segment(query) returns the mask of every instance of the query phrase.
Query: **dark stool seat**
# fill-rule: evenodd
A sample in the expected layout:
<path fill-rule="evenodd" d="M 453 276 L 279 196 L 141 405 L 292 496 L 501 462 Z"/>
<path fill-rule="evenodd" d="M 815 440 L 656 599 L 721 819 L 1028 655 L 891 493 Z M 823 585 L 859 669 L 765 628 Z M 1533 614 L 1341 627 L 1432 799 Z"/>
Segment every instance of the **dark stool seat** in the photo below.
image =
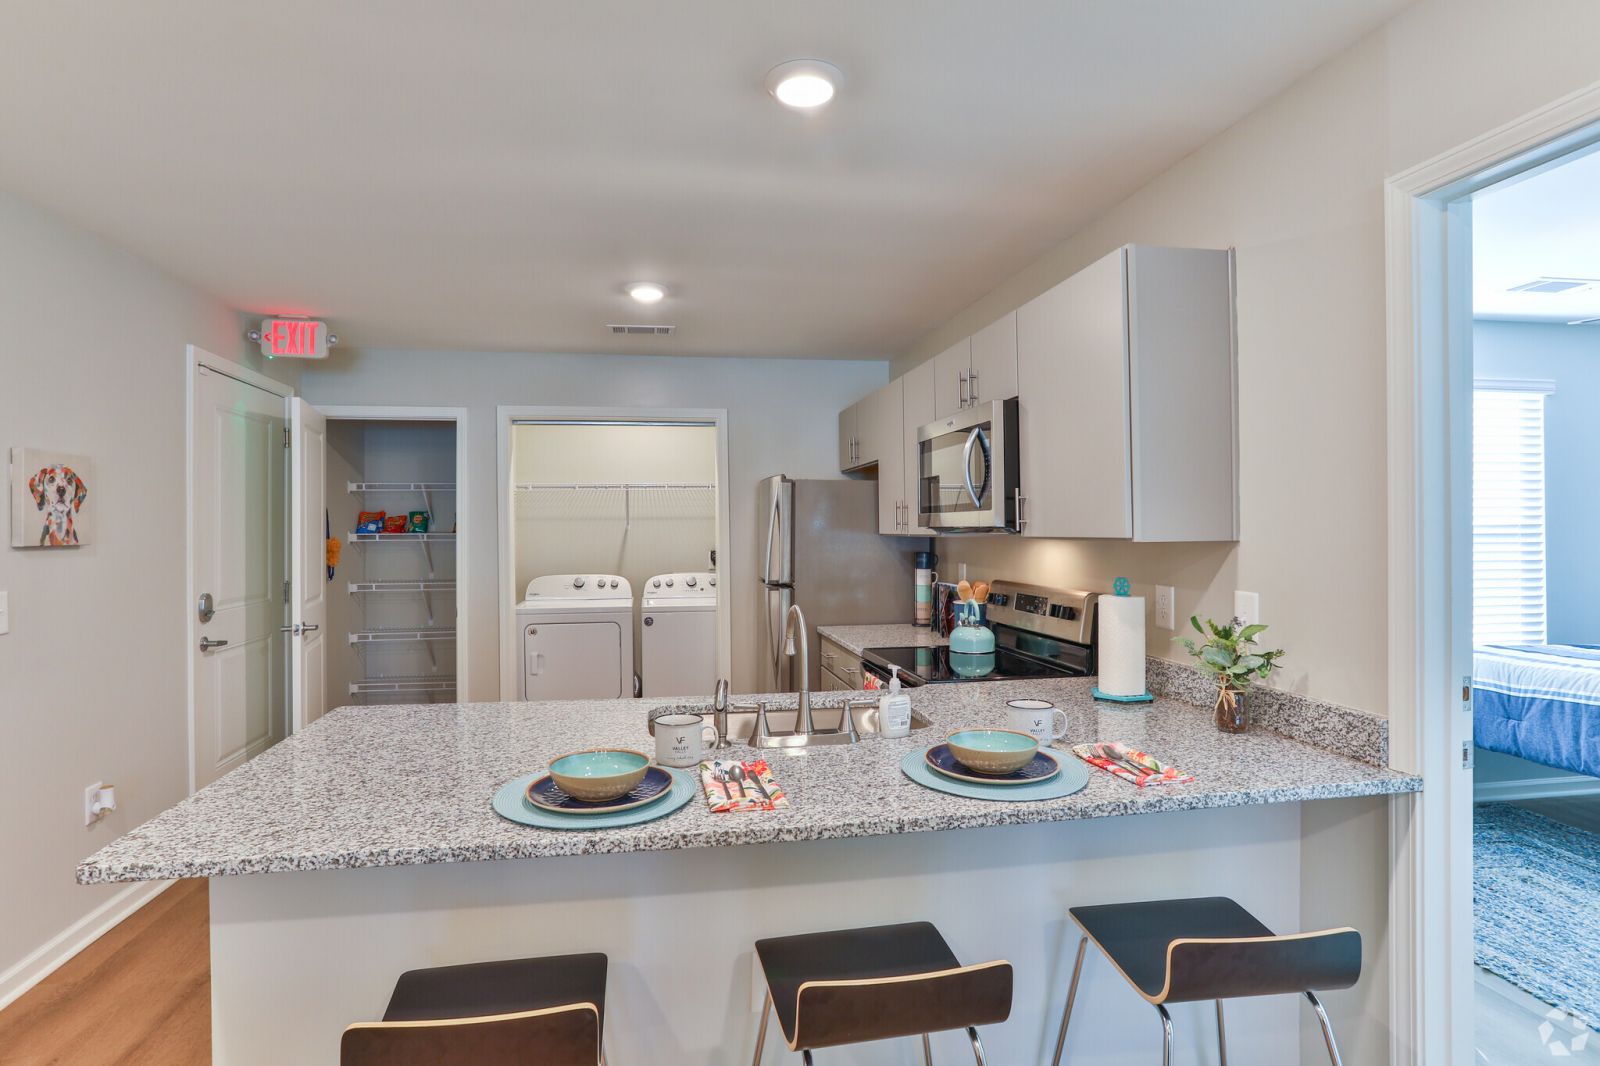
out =
<path fill-rule="evenodd" d="M 593 1066 L 604 1061 L 602 1043 L 608 959 L 604 954 L 592 953 L 475 963 L 407 971 L 398 979 L 381 1023 L 356 1023 L 345 1030 L 341 1046 L 341 1066 L 453 1066 L 518 1066 L 535 1060 L 546 1066 Z"/>
<path fill-rule="evenodd" d="M 1003 1022 L 1011 1013 L 1012 965 L 1001 960 L 964 967 L 934 925 L 923 922 L 762 939 L 754 947 L 770 992 L 763 1010 L 754 1061 L 759 1066 L 769 1012 L 775 1013 L 788 1046 L 810 1063 L 812 1049 L 921 1034 L 928 1055 L 927 1033 L 966 1028 L 979 1064 L 984 1062 L 975 1026 Z"/>
<path fill-rule="evenodd" d="M 1238 903 L 1224 896 L 1069 908 L 1069 914 L 1083 931 L 1053 1062 L 1060 1063 L 1087 944 L 1092 941 L 1140 995 L 1158 1008 L 1165 1032 L 1165 1062 L 1171 1062 L 1172 1027 L 1165 1003 L 1215 1000 L 1222 1064 L 1227 1063 L 1222 1001 L 1226 999 L 1289 993 L 1305 995 L 1316 1010 L 1332 1062 L 1341 1063 L 1331 1026 L 1315 991 L 1350 987 L 1361 972 L 1361 936 L 1354 928 L 1278 936 Z"/>

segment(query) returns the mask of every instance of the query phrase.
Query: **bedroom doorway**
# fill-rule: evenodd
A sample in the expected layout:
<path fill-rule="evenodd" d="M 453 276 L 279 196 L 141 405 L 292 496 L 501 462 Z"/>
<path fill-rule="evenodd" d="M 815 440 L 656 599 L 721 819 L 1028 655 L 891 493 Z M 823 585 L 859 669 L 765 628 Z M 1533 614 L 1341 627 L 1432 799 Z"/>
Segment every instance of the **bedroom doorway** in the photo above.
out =
<path fill-rule="evenodd" d="M 1475 1045 L 1479 1062 L 1493 1066 L 1562 1060 L 1600 1063 L 1600 980 L 1591 961 L 1600 951 L 1600 562 L 1592 548 L 1600 502 L 1593 478 L 1600 435 L 1600 154 L 1591 145 L 1479 190 L 1471 196 L 1472 766 L 1472 875 Z"/>

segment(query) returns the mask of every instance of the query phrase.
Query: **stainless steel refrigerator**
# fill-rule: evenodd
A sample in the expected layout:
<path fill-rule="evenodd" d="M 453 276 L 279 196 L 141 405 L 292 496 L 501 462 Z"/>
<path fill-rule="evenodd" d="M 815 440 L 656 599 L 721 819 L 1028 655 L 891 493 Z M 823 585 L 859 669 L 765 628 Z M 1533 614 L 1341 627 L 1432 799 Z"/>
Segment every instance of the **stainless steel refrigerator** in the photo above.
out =
<path fill-rule="evenodd" d="M 912 622 L 914 614 L 914 553 L 927 548 L 925 539 L 883 536 L 878 533 L 877 486 L 875 481 L 833 480 L 796 480 L 780 475 L 763 479 L 758 486 L 757 552 L 765 554 L 759 570 L 766 604 L 762 616 L 760 691 L 779 692 L 798 691 L 798 657 L 786 657 L 783 636 L 789 606 L 798 602 L 807 620 L 810 657 L 810 689 L 820 689 L 820 654 L 817 626 Z"/>

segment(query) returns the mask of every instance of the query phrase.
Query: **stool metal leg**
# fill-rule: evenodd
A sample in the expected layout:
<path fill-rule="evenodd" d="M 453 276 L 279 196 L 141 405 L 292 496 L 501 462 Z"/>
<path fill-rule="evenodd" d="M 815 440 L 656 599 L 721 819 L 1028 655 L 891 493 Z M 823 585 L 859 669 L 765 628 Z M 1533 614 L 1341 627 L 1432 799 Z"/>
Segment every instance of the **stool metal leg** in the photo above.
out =
<path fill-rule="evenodd" d="M 1164 1005 L 1157 1004 L 1156 1007 L 1162 1020 L 1164 1037 L 1162 1066 L 1171 1066 L 1173 1046 L 1173 1028 L 1171 1018 Z"/>
<path fill-rule="evenodd" d="M 1332 1066 L 1342 1066 L 1342 1060 L 1339 1053 L 1330 1021 L 1323 1006 L 1313 992 L 1306 990 L 1305 995 L 1314 1008 L 1319 1020 L 1320 1025 Z"/>
<path fill-rule="evenodd" d="M 925 1066 L 933 1066 L 933 1060 L 930 1041 L 929 1034 L 923 1033 L 921 1038 L 924 1062 Z"/>
<path fill-rule="evenodd" d="M 770 990 L 768 996 L 764 999 L 755 1048 L 752 1066 L 760 1066 L 766 1037 L 769 1015 L 773 1007 Z"/>
<path fill-rule="evenodd" d="M 1219 1053 L 1219 1066 L 1227 1066 L 1227 1050 L 1223 1009 L 1223 1002 L 1220 998 L 1215 1001 L 1217 1018 Z"/>
<path fill-rule="evenodd" d="M 802 1059 L 805 1066 L 814 1066 L 812 1052 L 808 1049 L 802 1049 Z"/>
<path fill-rule="evenodd" d="M 986 1059 L 981 1040 L 975 1028 L 970 1026 L 965 1029 L 972 1044 L 976 1062 L 976 1066 L 986 1066 Z"/>
<path fill-rule="evenodd" d="M 1059 1066 L 1062 1056 L 1073 1006 L 1084 960 L 1088 937 L 1084 936 L 1080 940 L 1077 951 L 1075 964 L 1052 1062 L 1052 1066 Z"/>

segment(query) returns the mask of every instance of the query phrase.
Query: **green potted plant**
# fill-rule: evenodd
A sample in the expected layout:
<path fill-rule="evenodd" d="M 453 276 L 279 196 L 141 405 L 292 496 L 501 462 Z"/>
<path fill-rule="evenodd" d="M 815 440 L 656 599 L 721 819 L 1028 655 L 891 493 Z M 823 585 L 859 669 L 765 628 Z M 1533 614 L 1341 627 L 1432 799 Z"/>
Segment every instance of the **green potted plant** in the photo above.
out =
<path fill-rule="evenodd" d="M 1241 733 L 1248 729 L 1248 714 L 1244 694 L 1255 681 L 1265 679 L 1279 666 L 1278 659 L 1285 654 L 1283 650 L 1255 651 L 1256 639 L 1267 627 L 1261 624 L 1247 624 L 1236 618 L 1222 626 L 1208 619 L 1203 627 L 1197 616 L 1191 616 L 1191 624 L 1204 640 L 1198 644 L 1191 638 L 1179 638 L 1204 672 L 1216 679 L 1219 688 L 1215 709 L 1215 723 L 1224 732 Z"/>

